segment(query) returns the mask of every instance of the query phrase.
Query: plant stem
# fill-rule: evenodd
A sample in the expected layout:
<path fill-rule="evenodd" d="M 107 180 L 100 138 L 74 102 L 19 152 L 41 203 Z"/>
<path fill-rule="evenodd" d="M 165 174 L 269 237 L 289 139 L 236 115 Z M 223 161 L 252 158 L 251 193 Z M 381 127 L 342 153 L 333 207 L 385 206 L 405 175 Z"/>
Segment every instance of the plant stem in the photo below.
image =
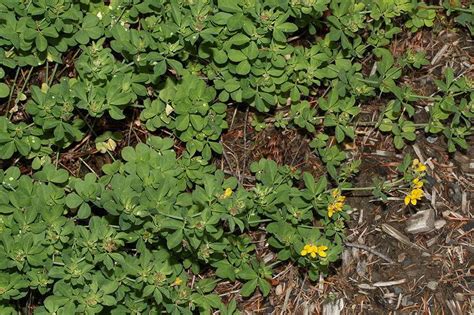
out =
<path fill-rule="evenodd" d="M 259 220 L 253 221 L 248 221 L 248 224 L 263 223 L 270 222 L 274 221 L 271 219 L 263 219 Z"/>
<path fill-rule="evenodd" d="M 168 217 L 174 219 L 179 220 L 184 222 L 185 220 L 184 218 L 168 214 L 164 213 L 160 211 L 157 211 L 157 213 L 166 217 Z"/>
<path fill-rule="evenodd" d="M 370 191 L 375 189 L 376 188 L 378 187 L 374 186 L 369 186 L 367 187 L 353 187 L 341 188 L 341 191 Z M 395 181 L 387 181 L 383 183 L 383 186 L 388 187 L 392 187 L 399 183 L 403 181 L 403 179 L 399 179 Z"/>
<path fill-rule="evenodd" d="M 457 7 L 450 7 L 449 10 L 463 12 L 473 14 L 474 12 L 474 10 L 465 8 Z M 426 5 L 424 6 L 420 6 L 421 9 L 431 9 L 435 10 L 446 9 L 446 8 L 442 6 L 432 5 Z"/>
<path fill-rule="evenodd" d="M 18 104 L 20 102 L 20 98 L 23 93 L 23 92 L 26 87 L 26 86 L 30 79 L 32 72 L 34 68 L 33 66 L 32 66 L 24 82 L 22 87 L 17 95 L 16 99 L 15 100 L 14 107 L 12 108 L 15 108 Z M 8 118 L 10 121 L 13 114 L 13 112 L 12 112 L 8 114 Z"/>
<path fill-rule="evenodd" d="M 8 114 L 9 109 L 8 107 L 11 102 L 16 85 L 20 70 L 20 68 L 19 66 L 16 72 L 12 88 L 11 89 L 9 99 L 7 105 L 7 111 L 6 111 Z"/>
<path fill-rule="evenodd" d="M 372 190 L 376 188 L 375 186 L 369 186 L 367 187 L 354 187 L 340 188 L 342 192 L 343 191 L 368 191 Z"/>
<path fill-rule="evenodd" d="M 441 97 L 434 97 L 421 95 L 411 94 L 407 94 L 406 97 L 409 98 L 411 97 L 412 98 L 424 99 L 429 100 L 440 100 L 443 98 Z"/>
<path fill-rule="evenodd" d="M 57 63 L 56 63 L 51 76 L 49 80 L 49 82 L 47 82 L 49 87 L 52 85 L 53 81 L 57 71 L 58 65 Z M 48 80 L 48 77 L 46 77 L 46 80 Z"/>

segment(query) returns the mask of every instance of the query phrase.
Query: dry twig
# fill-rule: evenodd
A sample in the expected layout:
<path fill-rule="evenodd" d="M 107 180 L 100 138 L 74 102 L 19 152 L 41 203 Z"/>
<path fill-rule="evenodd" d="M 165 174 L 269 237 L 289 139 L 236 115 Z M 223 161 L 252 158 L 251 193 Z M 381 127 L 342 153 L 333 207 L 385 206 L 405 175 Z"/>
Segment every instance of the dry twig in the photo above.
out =
<path fill-rule="evenodd" d="M 355 248 L 362 249 L 371 253 L 381 258 L 387 262 L 391 264 L 393 264 L 396 262 L 392 260 L 392 259 L 376 250 L 369 247 L 365 245 L 353 243 L 345 242 L 344 244 L 349 247 L 353 247 Z"/>

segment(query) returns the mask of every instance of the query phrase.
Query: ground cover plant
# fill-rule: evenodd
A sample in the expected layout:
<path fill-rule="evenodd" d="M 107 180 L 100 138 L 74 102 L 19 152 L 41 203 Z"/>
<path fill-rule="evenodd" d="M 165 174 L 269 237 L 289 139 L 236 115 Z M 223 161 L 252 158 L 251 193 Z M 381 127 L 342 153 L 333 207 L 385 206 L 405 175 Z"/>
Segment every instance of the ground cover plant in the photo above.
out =
<path fill-rule="evenodd" d="M 405 149 L 421 135 L 442 138 L 449 154 L 468 151 L 474 113 L 474 79 L 467 73 L 445 66 L 435 81 L 436 91 L 427 96 L 405 82 L 403 76 L 431 64 L 422 50 L 394 55 L 389 47 L 398 35 L 436 27 L 435 20 L 443 18 L 456 28 L 473 35 L 474 7 L 454 0 L 435 4 L 414 0 L 355 1 L 343 0 L 116 0 L 109 1 L 77 0 L 5 1 L 0 2 L 0 251 L 0 314 L 148 314 L 239 313 L 242 308 L 217 290 L 224 284 L 234 283 L 243 299 L 258 295 L 268 297 L 274 289 L 273 278 L 279 267 L 291 264 L 313 284 L 333 272 L 347 242 L 346 228 L 352 209 L 347 199 L 353 192 L 368 191 L 376 202 L 392 203 L 412 211 L 425 199 L 424 185 L 428 182 L 427 165 Z M 284 131 L 292 130 L 307 137 L 312 156 L 320 161 L 322 171 L 318 172 L 264 158 L 249 162 L 241 173 L 234 171 L 222 135 L 234 126 L 236 112 L 245 113 L 245 120 L 259 133 L 271 128 Z M 395 176 L 376 179 L 366 187 L 355 184 L 362 160 L 348 149 L 357 141 L 359 126 L 371 126 L 386 136 L 403 158 L 399 159 Z M 375 103 L 379 114 L 372 120 L 361 120 L 366 105 Z"/>

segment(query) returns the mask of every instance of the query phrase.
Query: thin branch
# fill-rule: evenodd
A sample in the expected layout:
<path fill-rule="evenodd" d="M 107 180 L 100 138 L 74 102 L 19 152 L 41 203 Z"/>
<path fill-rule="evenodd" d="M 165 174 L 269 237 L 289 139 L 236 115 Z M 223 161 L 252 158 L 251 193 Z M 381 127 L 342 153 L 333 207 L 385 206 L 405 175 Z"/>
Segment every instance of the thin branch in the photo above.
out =
<path fill-rule="evenodd" d="M 345 242 L 344 244 L 349 247 L 353 247 L 355 248 L 362 249 L 375 255 L 381 258 L 387 262 L 391 264 L 393 264 L 396 262 L 392 260 L 392 259 L 376 250 L 369 247 L 365 245 L 353 243 Z"/>

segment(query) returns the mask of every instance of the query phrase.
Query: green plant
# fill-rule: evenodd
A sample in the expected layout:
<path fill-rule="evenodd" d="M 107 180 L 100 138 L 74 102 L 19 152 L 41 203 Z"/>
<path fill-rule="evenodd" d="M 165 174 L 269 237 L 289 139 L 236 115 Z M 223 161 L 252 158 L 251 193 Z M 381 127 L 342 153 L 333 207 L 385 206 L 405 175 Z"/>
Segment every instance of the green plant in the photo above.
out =
<path fill-rule="evenodd" d="M 37 303 L 34 314 L 64 313 L 151 314 L 238 313 L 236 302 L 224 305 L 215 288 L 223 281 L 236 282 L 245 298 L 258 291 L 264 296 L 271 294 L 273 271 L 283 262 L 291 262 L 315 282 L 342 253 L 350 207 L 346 200 L 347 190 L 372 190 L 376 197 L 387 201 L 390 194 L 413 206 L 422 199 L 423 167 L 407 157 L 399 168 L 401 178 L 390 181 L 379 179 L 372 187 L 351 187 L 361 162 L 344 148 L 357 140 L 357 124 L 378 127 L 400 150 L 420 134 L 444 134 L 449 150 L 466 149 L 474 115 L 472 79 L 448 68 L 436 83 L 438 91 L 430 96 L 416 94 L 413 88 L 403 83 L 409 71 L 426 70 L 427 60 L 422 52 L 407 51 L 401 58 L 395 58 L 389 49 L 396 34 L 432 26 L 438 14 L 454 14 L 454 21 L 472 30 L 472 9 L 450 0 L 437 7 L 414 0 L 355 1 L 351 0 L 178 0 L 82 1 L 64 0 L 24 1 L 4 0 L 0 4 L 0 183 L 0 314 L 17 314 L 27 298 Z M 307 172 L 266 159 L 249 163 L 252 174 L 245 183 L 216 167 L 214 158 L 223 152 L 221 136 L 236 116 L 233 109 L 249 111 L 250 123 L 257 132 L 271 126 L 295 130 L 309 138 L 309 144 L 326 169 L 318 179 Z M 359 115 L 368 104 L 377 106 L 378 118 L 373 122 L 359 122 Z M 254 238 L 264 236 L 274 257 L 269 261 L 262 257 Z M 427 121 L 415 122 L 416 112 L 426 107 Z M 79 160 L 89 171 L 73 166 Z M 245 143 L 250 139 L 245 128 Z"/>

